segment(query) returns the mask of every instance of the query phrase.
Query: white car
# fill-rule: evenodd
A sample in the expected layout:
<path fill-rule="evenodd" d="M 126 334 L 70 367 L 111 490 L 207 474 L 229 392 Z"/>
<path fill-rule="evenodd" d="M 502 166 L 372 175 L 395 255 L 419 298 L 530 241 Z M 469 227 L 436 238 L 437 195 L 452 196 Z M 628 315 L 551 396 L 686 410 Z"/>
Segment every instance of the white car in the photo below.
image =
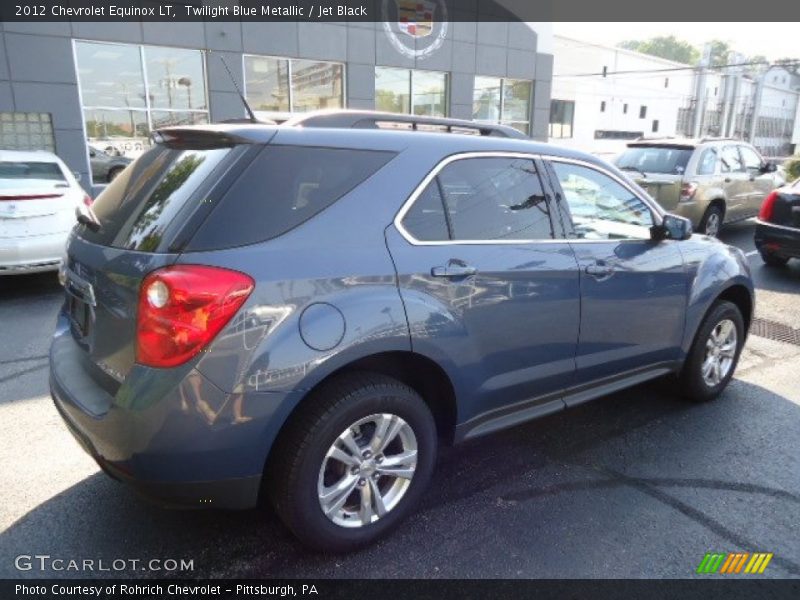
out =
<path fill-rule="evenodd" d="M 79 205 L 91 205 L 91 199 L 81 187 L 73 174 L 56 155 L 45 151 L 12 151 L 0 150 L 0 275 L 38 272 L 58 270 L 65 248 L 66 240 L 76 220 L 76 209 Z"/>

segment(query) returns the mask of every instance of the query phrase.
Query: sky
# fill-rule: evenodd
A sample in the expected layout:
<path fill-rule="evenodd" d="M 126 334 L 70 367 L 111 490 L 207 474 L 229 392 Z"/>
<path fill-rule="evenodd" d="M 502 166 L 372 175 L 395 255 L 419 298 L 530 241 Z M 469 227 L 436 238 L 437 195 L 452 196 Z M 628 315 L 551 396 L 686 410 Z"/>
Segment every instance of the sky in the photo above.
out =
<path fill-rule="evenodd" d="M 584 41 L 613 46 L 624 40 L 633 39 L 645 39 L 657 36 L 673 35 L 700 48 L 705 41 L 716 39 L 728 42 L 734 50 L 748 56 L 764 55 L 769 61 L 787 57 L 800 58 L 800 45 L 797 40 L 799 31 L 797 23 L 657 23 L 653 22 L 637 23 L 563 23 L 555 22 L 552 33 Z"/>

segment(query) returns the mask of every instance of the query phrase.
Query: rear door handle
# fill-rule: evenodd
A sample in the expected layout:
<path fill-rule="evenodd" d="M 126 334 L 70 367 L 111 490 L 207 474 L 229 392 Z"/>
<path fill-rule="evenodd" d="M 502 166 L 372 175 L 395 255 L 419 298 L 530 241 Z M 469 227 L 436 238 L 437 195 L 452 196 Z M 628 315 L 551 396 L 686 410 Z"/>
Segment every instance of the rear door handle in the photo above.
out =
<path fill-rule="evenodd" d="M 431 269 L 431 275 L 435 277 L 452 278 L 457 278 L 466 277 L 477 273 L 477 269 L 474 267 L 456 259 L 448 261 L 446 266 L 436 266 Z"/>

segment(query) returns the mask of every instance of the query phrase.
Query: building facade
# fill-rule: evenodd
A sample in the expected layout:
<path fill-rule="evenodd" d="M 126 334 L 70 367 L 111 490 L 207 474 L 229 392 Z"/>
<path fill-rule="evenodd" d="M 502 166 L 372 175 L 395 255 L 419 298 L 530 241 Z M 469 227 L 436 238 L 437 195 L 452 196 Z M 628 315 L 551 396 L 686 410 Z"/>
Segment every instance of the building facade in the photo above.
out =
<path fill-rule="evenodd" d="M 602 155 L 612 155 L 622 150 L 626 141 L 640 137 L 675 136 L 678 128 L 679 109 L 693 94 L 693 73 L 685 65 L 632 51 L 555 36 L 554 41 L 554 71 L 549 139 L 553 142 Z"/>
<path fill-rule="evenodd" d="M 166 125 L 214 122 L 245 116 L 234 80 L 258 114 L 294 113 L 323 108 L 371 109 L 507 123 L 542 141 L 547 138 L 553 61 L 551 24 L 512 22 L 439 22 L 415 30 L 402 23 L 358 22 L 332 23 L 286 22 L 233 22 L 3 23 L 0 38 L 0 145 L 4 149 L 52 149 L 77 173 L 88 188 L 105 182 L 92 180 L 89 154 L 96 150 L 133 157 L 148 147 L 150 131 Z"/>

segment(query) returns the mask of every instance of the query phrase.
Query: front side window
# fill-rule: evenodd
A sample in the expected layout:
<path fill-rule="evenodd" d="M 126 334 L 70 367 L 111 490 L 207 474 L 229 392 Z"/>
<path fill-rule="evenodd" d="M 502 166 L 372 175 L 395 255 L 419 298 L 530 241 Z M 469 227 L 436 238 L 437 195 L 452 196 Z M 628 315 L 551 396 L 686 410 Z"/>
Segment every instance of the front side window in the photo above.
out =
<path fill-rule="evenodd" d="M 532 81 L 476 76 L 474 81 L 473 104 L 473 121 L 506 124 L 528 135 L 530 128 L 530 114 L 532 94 Z"/>
<path fill-rule="evenodd" d="M 759 171 L 762 166 L 762 158 L 752 149 L 746 146 L 740 146 L 740 150 L 744 165 L 747 170 Z"/>
<path fill-rule="evenodd" d="M 403 220 L 403 227 L 419 241 L 503 241 L 552 239 L 554 236 L 547 202 L 533 160 L 523 158 L 488 157 L 457 160 L 444 167 L 418 198 Z"/>
<path fill-rule="evenodd" d="M 325 61 L 246 55 L 244 59 L 245 94 L 254 111 L 281 112 L 304 112 L 321 109 L 342 108 L 344 104 L 343 90 L 344 68 L 342 64 Z"/>
<path fill-rule="evenodd" d="M 554 161 L 552 164 L 571 214 L 576 237 L 592 240 L 633 239 L 650 239 L 650 228 L 654 223 L 652 212 L 647 204 L 626 187 L 607 175 L 595 169 L 580 165 Z"/>
<path fill-rule="evenodd" d="M 385 67 L 375 67 L 375 96 L 376 110 L 402 114 L 411 114 L 421 116 L 443 117 L 447 115 L 447 103 L 448 83 L 447 74 L 438 72 Z"/>
<path fill-rule="evenodd" d="M 721 157 L 721 171 L 730 173 L 743 172 L 745 171 L 744 165 L 741 159 L 738 149 L 734 146 L 726 146 L 722 148 Z"/>

